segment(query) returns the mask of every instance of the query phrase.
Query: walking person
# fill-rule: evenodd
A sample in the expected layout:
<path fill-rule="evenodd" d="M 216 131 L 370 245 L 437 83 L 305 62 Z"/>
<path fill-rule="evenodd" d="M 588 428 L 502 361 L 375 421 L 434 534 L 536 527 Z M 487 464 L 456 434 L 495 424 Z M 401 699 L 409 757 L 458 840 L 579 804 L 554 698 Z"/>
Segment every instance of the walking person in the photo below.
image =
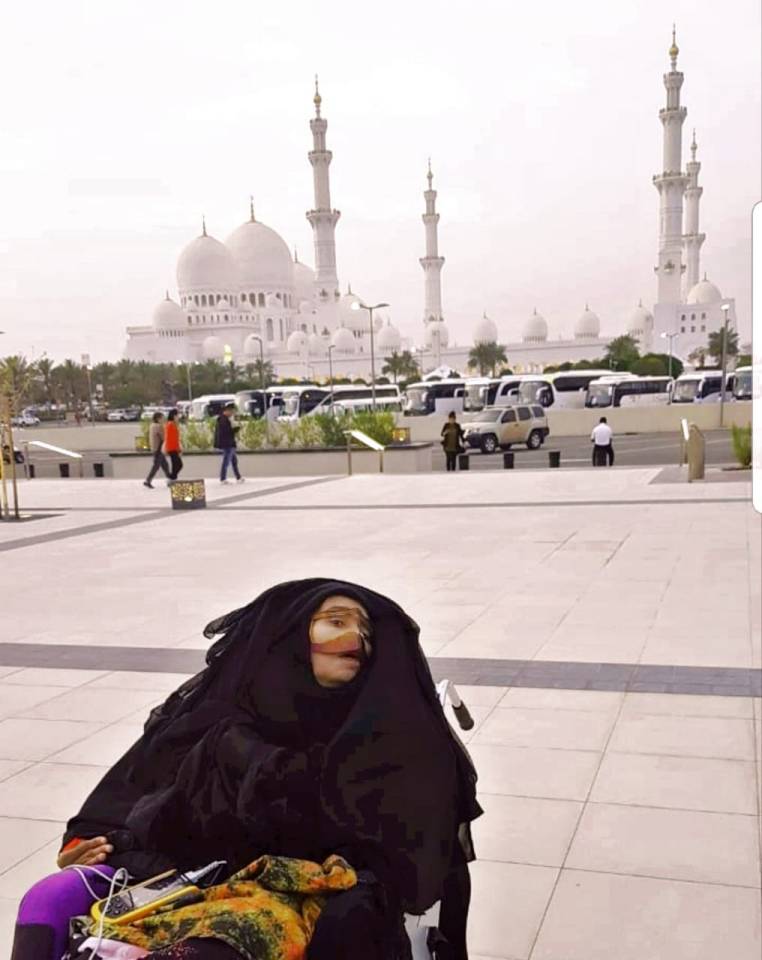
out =
<path fill-rule="evenodd" d="M 180 435 L 178 421 L 178 411 L 175 408 L 168 413 L 167 422 L 164 434 L 164 453 L 169 456 L 170 464 L 170 480 L 176 480 L 183 467 L 183 461 L 181 457 L 181 450 Z"/>
<path fill-rule="evenodd" d="M 613 435 L 613 431 L 608 425 L 606 417 L 601 417 L 599 422 L 593 430 L 591 436 L 591 440 L 593 444 L 593 456 L 592 460 L 593 466 L 613 466 L 614 462 Z"/>
<path fill-rule="evenodd" d="M 448 418 L 441 431 L 443 449 L 446 456 L 446 468 L 447 472 L 456 470 L 458 454 L 463 453 L 465 449 L 463 445 L 463 430 L 457 420 L 455 411 L 450 411 Z"/>
<path fill-rule="evenodd" d="M 221 451 L 222 455 L 220 478 L 221 483 L 227 483 L 227 468 L 231 465 L 237 482 L 243 482 L 238 466 L 236 434 L 240 428 L 233 425 L 232 418 L 236 408 L 235 403 L 227 403 L 218 418 L 215 429 L 214 444 L 215 448 Z"/>
<path fill-rule="evenodd" d="M 152 467 L 144 483 L 147 488 L 152 488 L 152 480 L 161 468 L 169 481 L 171 478 L 166 458 L 163 451 L 164 441 L 164 418 L 163 414 L 159 412 L 155 412 L 152 418 L 152 422 L 149 429 L 149 444 L 153 459 Z"/>

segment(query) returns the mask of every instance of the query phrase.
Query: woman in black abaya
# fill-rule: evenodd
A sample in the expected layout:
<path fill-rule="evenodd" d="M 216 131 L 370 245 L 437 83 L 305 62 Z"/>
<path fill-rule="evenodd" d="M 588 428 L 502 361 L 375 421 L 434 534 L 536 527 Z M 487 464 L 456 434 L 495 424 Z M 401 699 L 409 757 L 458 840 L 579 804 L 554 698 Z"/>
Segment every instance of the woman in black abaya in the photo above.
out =
<path fill-rule="evenodd" d="M 68 825 L 59 864 L 105 861 L 142 879 L 172 867 L 191 868 L 224 858 L 231 873 L 265 853 L 318 861 L 339 853 L 358 873 L 358 886 L 330 898 L 319 919 L 307 955 L 310 960 L 397 960 L 409 952 L 401 921 L 403 913 L 421 913 L 441 899 L 440 931 L 445 939 L 438 956 L 447 960 L 467 960 L 465 929 L 470 891 L 467 864 L 473 857 L 469 823 L 482 812 L 475 799 L 476 775 L 467 753 L 447 723 L 418 640 L 418 626 L 392 601 L 364 588 L 338 581 L 315 579 L 282 584 L 265 592 L 255 602 L 208 625 L 207 637 L 221 636 L 208 652 L 206 669 L 181 687 L 150 715 L 143 736 L 103 779 Z M 236 957 L 235 952 L 218 941 L 187 942 L 183 956 Z"/>

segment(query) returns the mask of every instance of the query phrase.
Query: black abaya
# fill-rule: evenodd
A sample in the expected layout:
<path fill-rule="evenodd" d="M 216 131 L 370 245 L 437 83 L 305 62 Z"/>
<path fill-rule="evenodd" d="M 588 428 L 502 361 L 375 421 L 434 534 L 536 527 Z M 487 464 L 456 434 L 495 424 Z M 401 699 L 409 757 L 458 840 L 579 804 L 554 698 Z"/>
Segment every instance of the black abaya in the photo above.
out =
<path fill-rule="evenodd" d="M 68 826 L 65 840 L 109 833 L 116 851 L 109 861 L 143 877 L 172 865 L 188 867 L 226 858 L 232 871 L 266 852 L 321 861 L 332 852 L 342 855 L 358 870 L 372 872 L 388 900 L 382 914 L 421 913 L 444 896 L 453 876 L 467 874 L 466 862 L 473 858 L 468 823 L 482 812 L 475 800 L 475 773 L 467 753 L 446 722 L 418 638 L 418 627 L 396 604 L 371 591 L 339 581 L 313 580 L 283 584 L 268 591 L 252 604 L 209 625 L 206 636 L 222 635 L 207 654 L 207 668 L 179 689 L 151 714 L 143 736 L 103 779 Z M 347 595 L 367 608 L 373 628 L 373 654 L 358 678 L 337 691 L 319 687 L 311 671 L 308 634 L 310 617 L 328 596 Z M 327 938 L 334 910 L 343 910 L 341 925 L 372 928 L 374 911 L 357 891 L 352 899 L 343 894 L 328 904 L 322 931 L 316 930 L 310 960 L 320 960 L 321 938 Z M 465 904 L 450 899 L 450 928 L 463 945 L 453 957 L 465 958 Z"/>

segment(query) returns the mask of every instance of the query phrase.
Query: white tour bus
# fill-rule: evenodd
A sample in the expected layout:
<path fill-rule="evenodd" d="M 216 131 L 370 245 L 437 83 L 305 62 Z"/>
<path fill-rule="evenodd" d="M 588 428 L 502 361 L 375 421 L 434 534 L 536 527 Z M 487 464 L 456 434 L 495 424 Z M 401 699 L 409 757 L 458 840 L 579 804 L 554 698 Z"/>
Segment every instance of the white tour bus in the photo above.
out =
<path fill-rule="evenodd" d="M 227 403 L 235 403 L 236 398 L 234 394 L 215 394 L 211 395 L 204 395 L 196 398 L 191 402 L 188 416 L 190 420 L 201 421 L 219 415 Z"/>
<path fill-rule="evenodd" d="M 332 392 L 327 387 L 327 395 L 308 413 L 313 414 L 330 413 L 333 405 L 333 413 L 340 413 L 373 410 L 373 390 L 371 386 L 355 385 L 335 385 Z M 402 411 L 402 400 L 400 391 L 398 386 L 394 384 L 377 384 L 375 388 L 376 409 L 397 412 Z"/>
<path fill-rule="evenodd" d="M 425 381 L 413 383 L 406 388 L 403 406 L 405 416 L 424 416 L 435 413 L 463 412 L 466 391 L 466 380 L 450 378 L 437 381 Z"/>
<path fill-rule="evenodd" d="M 592 381 L 611 374 L 611 370 L 603 369 L 577 370 L 547 374 L 524 375 L 520 379 L 517 397 L 518 402 L 527 403 L 538 403 L 546 408 L 553 407 L 557 409 L 573 408 L 582 409 L 585 405 L 588 386 Z"/>
<path fill-rule="evenodd" d="M 672 403 L 686 403 L 719 402 L 722 382 L 722 373 L 718 370 L 701 370 L 682 374 L 676 379 L 672 392 Z M 726 373 L 726 400 L 731 396 L 734 386 L 734 378 L 732 373 Z"/>
<path fill-rule="evenodd" d="M 733 392 L 735 400 L 751 400 L 753 396 L 753 366 L 740 366 L 734 371 Z"/>
<path fill-rule="evenodd" d="M 616 378 L 602 378 L 592 381 L 588 386 L 585 406 L 591 408 L 600 408 L 639 405 L 666 404 L 670 403 L 673 380 L 670 376 L 623 376 Z"/>
<path fill-rule="evenodd" d="M 307 414 L 327 396 L 329 391 L 325 388 L 312 384 L 298 384 L 300 385 L 274 386 L 267 389 L 267 394 L 271 398 L 267 406 L 272 406 L 274 400 L 276 406 L 280 407 L 279 419 L 296 420 Z"/>
<path fill-rule="evenodd" d="M 517 390 L 522 380 L 529 378 L 525 375 L 506 375 L 499 378 L 471 378 L 466 383 L 466 392 L 464 400 L 464 410 L 473 412 L 482 410 L 486 407 L 505 406 L 518 402 Z"/>

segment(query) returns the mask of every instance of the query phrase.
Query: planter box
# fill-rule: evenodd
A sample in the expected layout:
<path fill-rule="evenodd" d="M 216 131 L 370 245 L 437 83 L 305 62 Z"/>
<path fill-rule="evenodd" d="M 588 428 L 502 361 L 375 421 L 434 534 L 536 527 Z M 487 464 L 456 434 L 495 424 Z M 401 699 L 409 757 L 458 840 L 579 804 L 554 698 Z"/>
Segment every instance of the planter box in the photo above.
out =
<path fill-rule="evenodd" d="M 244 477 L 345 476 L 349 473 L 346 448 L 315 448 L 306 449 L 263 451 L 238 451 L 239 469 Z M 429 443 L 411 443 L 403 445 L 387 447 L 384 456 L 384 472 L 390 474 L 430 473 L 432 469 L 433 444 Z M 144 479 L 150 468 L 151 454 L 132 452 L 114 452 L 109 455 L 112 476 L 116 478 Z M 218 477 L 221 463 L 221 453 L 215 451 L 200 453 L 183 453 L 184 469 L 180 479 L 184 476 L 202 479 L 214 479 Z M 352 468 L 354 474 L 375 474 L 379 472 L 379 457 L 378 452 L 352 449 Z"/>

